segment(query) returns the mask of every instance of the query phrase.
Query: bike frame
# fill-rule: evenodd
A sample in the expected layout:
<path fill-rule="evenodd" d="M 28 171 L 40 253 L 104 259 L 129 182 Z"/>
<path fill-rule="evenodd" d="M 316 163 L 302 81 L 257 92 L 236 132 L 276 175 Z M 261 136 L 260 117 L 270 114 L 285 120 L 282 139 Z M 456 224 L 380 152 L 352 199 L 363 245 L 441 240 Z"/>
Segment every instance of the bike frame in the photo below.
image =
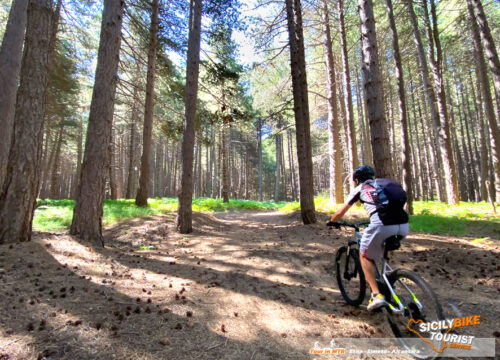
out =
<path fill-rule="evenodd" d="M 377 264 L 375 264 L 376 274 L 376 279 L 378 283 L 383 281 L 390 293 L 392 298 L 396 302 L 397 306 L 396 307 L 389 303 L 388 304 L 389 309 L 394 313 L 399 314 L 404 314 L 407 309 L 404 305 L 400 300 L 398 296 L 395 292 L 388 278 L 394 271 L 388 264 L 387 260 L 384 260 L 382 267 L 382 272 L 381 276 Z M 423 307 L 422 305 L 416 296 L 406 284 L 399 280 L 397 281 L 404 286 L 411 296 L 420 311 Z M 362 233 L 359 229 L 355 229 L 355 234 L 356 242 L 349 242 L 348 247 L 349 255 L 350 253 L 350 247 L 353 245 L 359 245 L 362 237 Z"/>

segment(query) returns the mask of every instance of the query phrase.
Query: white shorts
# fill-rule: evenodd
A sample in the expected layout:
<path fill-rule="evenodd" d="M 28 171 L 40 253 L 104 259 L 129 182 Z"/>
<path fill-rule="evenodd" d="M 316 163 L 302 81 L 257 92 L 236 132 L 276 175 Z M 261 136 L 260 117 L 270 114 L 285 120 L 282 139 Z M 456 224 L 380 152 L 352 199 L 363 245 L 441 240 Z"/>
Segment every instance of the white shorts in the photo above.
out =
<path fill-rule="evenodd" d="M 374 261 L 380 261 L 383 257 L 383 246 L 386 239 L 392 236 L 397 235 L 405 237 L 409 234 L 409 224 L 386 225 L 380 224 L 372 223 L 364 230 L 360 245 L 360 254 L 365 257 Z"/>

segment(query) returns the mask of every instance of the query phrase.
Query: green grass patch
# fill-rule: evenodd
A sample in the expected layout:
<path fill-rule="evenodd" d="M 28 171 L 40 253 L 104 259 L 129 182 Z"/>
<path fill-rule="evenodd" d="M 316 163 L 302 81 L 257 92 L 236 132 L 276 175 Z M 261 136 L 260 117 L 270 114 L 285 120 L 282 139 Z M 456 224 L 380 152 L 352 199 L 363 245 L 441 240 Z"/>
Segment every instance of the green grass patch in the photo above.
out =
<path fill-rule="evenodd" d="M 439 234 L 476 236 L 491 235 L 495 238 L 500 238 L 500 215 L 495 215 L 492 211 L 490 204 L 486 202 L 462 202 L 458 205 L 450 205 L 436 201 L 416 201 L 414 204 L 414 214 L 410 220 L 410 227 L 411 231 L 416 232 Z M 315 197 L 315 205 L 317 211 L 329 214 L 333 213 L 340 205 L 330 203 L 328 197 Z M 357 206 L 349 211 L 347 217 L 352 216 L 354 214 L 358 216 L 367 216 L 363 211 L 362 207 Z M 300 210 L 300 205 L 297 201 L 288 204 L 281 210 L 286 211 L 291 211 Z"/>
<path fill-rule="evenodd" d="M 41 200 L 38 207 L 35 211 L 33 222 L 33 229 L 38 231 L 51 232 L 62 232 L 68 230 L 71 224 L 74 205 L 74 200 Z"/>
<path fill-rule="evenodd" d="M 436 201 L 432 202 L 426 202 L 418 201 L 414 203 L 414 211 L 415 215 L 411 217 L 410 224 L 411 231 L 440 234 L 478 236 L 489 235 L 499 239 L 500 236 L 500 216 L 493 213 L 490 204 L 485 202 L 474 203 L 462 202 L 458 205 L 450 205 Z"/>
<path fill-rule="evenodd" d="M 430 202 L 416 201 L 414 205 L 415 215 L 411 216 L 410 225 L 411 231 L 416 232 L 453 235 L 466 235 L 478 238 L 487 237 L 500 238 L 500 216 L 492 213 L 490 205 L 486 202 L 476 203 L 468 203 L 464 202 L 457 206 L 453 206 L 438 202 Z M 105 226 L 111 225 L 120 221 L 163 213 L 175 212 L 178 206 L 176 198 L 156 198 L 148 200 L 148 207 L 136 207 L 134 199 L 120 200 L 105 200 L 103 222 Z M 39 200 L 39 206 L 36 210 L 33 225 L 34 229 L 38 231 L 55 232 L 63 232 L 68 230 L 71 224 L 74 202 L 73 200 Z M 261 202 L 250 200 L 231 200 L 225 204 L 221 199 L 197 198 L 193 201 L 193 211 L 217 212 L 233 210 L 279 210 L 285 212 L 291 212 L 300 210 L 300 202 L 281 202 L 267 201 Z M 316 210 L 328 214 L 333 213 L 340 205 L 330 203 L 328 197 L 320 196 L 315 198 Z M 356 206 L 347 214 L 365 217 L 366 214 L 361 206 Z"/>
<path fill-rule="evenodd" d="M 148 200 L 148 207 L 137 207 L 134 199 L 105 200 L 104 204 L 103 221 L 104 226 L 111 225 L 124 220 L 149 216 L 176 211 L 178 207 L 178 202 L 177 198 L 154 198 Z M 39 200 L 37 210 L 36 208 L 33 224 L 33 230 L 47 232 L 63 232 L 69 229 L 72 221 L 73 209 L 75 204 L 74 200 Z M 262 202 L 247 200 L 235 200 L 231 199 L 228 203 L 224 203 L 221 199 L 201 198 L 197 198 L 193 200 L 193 211 L 218 212 L 232 210 L 270 210 L 281 209 L 289 203 L 269 201 Z"/>

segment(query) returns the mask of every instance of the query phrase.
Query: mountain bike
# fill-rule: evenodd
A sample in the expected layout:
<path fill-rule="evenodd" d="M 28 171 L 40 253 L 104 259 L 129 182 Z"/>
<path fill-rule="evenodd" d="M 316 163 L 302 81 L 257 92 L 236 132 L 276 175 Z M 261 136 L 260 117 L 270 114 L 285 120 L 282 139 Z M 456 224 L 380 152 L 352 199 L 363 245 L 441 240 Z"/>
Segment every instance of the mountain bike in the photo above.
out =
<path fill-rule="evenodd" d="M 376 279 L 380 293 L 384 296 L 387 303 L 385 307 L 388 322 L 394 335 L 407 350 L 415 350 L 415 342 L 408 343 L 407 339 L 416 337 L 415 333 L 411 332 L 407 326 L 410 320 L 428 322 L 440 320 L 444 320 L 443 311 L 437 297 L 425 280 L 413 271 L 402 269 L 392 269 L 389 265 L 389 252 L 399 249 L 402 236 L 396 235 L 385 240 L 384 247 L 384 260 L 380 271 L 376 265 Z M 350 224 L 343 222 L 332 223 L 328 221 L 327 226 L 338 228 L 342 227 L 355 229 L 354 240 L 349 240 L 347 246 L 343 246 L 337 251 L 335 259 L 336 276 L 340 292 L 347 303 L 353 306 L 360 306 L 365 298 L 366 288 L 365 276 L 362 270 L 359 257 L 359 246 L 362 236 L 361 227 L 368 225 L 369 223 Z M 421 346 L 425 346 L 424 341 Z M 426 356 L 420 358 L 430 358 Z M 418 355 L 412 355 L 418 358 Z"/>

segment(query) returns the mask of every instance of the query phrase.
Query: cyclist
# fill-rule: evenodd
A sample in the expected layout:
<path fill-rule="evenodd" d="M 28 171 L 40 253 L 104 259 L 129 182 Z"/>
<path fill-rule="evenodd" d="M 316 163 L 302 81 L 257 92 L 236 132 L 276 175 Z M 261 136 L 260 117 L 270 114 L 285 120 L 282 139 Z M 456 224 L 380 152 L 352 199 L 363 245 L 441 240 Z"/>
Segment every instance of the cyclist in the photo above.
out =
<path fill-rule="evenodd" d="M 331 222 L 338 222 L 344 215 L 358 200 L 362 202 L 366 211 L 370 217 L 370 223 L 364 231 L 360 245 L 360 262 L 367 281 L 371 289 L 372 294 L 367 309 L 370 311 L 388 305 L 383 295 L 379 293 L 375 272 L 375 261 L 383 259 L 383 251 L 384 241 L 388 238 L 395 235 L 407 236 L 409 231 L 408 217 L 402 208 L 394 217 L 391 221 L 383 221 L 392 225 L 384 225 L 378 214 L 376 204 L 373 198 L 375 189 L 373 185 L 373 181 L 368 181 L 374 179 L 375 175 L 373 168 L 367 165 L 362 165 L 354 170 L 353 177 L 356 187 L 349 195 L 345 204 L 331 216 Z"/>

